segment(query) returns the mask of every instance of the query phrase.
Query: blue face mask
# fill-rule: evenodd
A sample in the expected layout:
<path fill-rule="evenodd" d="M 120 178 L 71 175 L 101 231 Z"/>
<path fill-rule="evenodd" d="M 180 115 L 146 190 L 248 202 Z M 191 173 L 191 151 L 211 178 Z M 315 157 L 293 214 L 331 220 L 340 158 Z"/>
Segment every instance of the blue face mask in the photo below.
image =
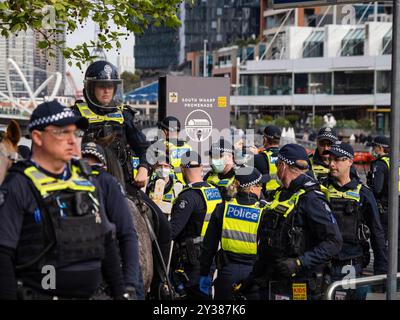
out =
<path fill-rule="evenodd" d="M 225 159 L 222 158 L 218 159 L 212 159 L 211 164 L 211 166 L 214 172 L 219 173 L 223 172 L 225 167 L 224 160 Z"/>

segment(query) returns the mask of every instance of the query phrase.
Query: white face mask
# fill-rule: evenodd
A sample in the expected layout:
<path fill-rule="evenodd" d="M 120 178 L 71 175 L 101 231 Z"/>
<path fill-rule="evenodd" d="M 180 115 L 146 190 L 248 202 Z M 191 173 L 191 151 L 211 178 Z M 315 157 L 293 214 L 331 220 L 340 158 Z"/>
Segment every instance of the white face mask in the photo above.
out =
<path fill-rule="evenodd" d="M 160 178 L 164 178 L 162 179 L 169 177 L 170 171 L 170 169 L 168 168 L 157 168 L 155 171 L 157 177 Z"/>

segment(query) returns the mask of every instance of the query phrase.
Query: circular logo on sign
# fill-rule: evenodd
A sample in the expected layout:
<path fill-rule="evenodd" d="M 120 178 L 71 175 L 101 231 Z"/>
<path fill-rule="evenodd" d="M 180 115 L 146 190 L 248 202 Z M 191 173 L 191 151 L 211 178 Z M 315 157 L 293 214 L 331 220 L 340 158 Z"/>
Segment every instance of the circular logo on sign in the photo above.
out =
<path fill-rule="evenodd" d="M 186 134 L 190 137 L 190 139 L 196 142 L 200 142 L 204 141 L 210 137 L 212 130 L 212 120 L 209 114 L 202 110 L 194 110 L 188 115 L 185 121 L 185 130 Z"/>

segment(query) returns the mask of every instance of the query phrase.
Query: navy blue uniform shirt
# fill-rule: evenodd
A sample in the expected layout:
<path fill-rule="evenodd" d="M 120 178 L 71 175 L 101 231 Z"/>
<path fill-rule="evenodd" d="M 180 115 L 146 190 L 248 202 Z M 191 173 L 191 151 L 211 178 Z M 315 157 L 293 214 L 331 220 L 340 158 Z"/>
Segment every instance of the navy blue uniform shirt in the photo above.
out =
<path fill-rule="evenodd" d="M 371 189 L 377 201 L 381 203 L 387 207 L 388 205 L 389 189 L 388 191 L 389 183 L 389 169 L 385 162 L 379 158 L 371 163 L 371 178 L 369 186 Z"/>

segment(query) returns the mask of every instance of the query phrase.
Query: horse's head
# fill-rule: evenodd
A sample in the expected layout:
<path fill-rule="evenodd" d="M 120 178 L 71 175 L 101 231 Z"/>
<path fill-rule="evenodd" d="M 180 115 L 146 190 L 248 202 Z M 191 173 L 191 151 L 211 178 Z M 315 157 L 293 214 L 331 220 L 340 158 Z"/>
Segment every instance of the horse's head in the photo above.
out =
<path fill-rule="evenodd" d="M 21 137 L 21 130 L 19 124 L 15 120 L 11 120 L 5 132 L 0 130 L 0 185 L 4 179 L 6 173 L 14 161 L 18 160 L 18 143 Z"/>

